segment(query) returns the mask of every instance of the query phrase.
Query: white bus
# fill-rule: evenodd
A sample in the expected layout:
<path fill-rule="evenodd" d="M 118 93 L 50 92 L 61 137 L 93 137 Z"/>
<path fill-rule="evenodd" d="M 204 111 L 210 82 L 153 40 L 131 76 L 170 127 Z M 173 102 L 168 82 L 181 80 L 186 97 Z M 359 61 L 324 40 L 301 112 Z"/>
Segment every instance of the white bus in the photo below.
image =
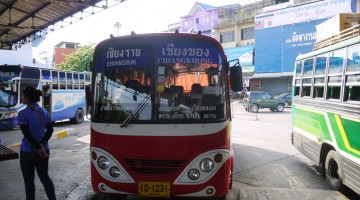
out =
<path fill-rule="evenodd" d="M 0 65 L 0 129 L 11 129 L 17 127 L 17 116 L 19 111 L 25 108 L 26 105 L 22 103 L 22 92 L 25 87 L 32 86 L 43 91 L 43 97 L 40 102 L 40 106 L 44 107 L 50 114 L 53 121 L 68 119 L 75 123 L 81 123 L 84 119 L 86 108 L 86 92 L 90 92 L 91 72 L 81 72 L 57 70 L 55 69 L 39 68 L 17 65 Z"/>

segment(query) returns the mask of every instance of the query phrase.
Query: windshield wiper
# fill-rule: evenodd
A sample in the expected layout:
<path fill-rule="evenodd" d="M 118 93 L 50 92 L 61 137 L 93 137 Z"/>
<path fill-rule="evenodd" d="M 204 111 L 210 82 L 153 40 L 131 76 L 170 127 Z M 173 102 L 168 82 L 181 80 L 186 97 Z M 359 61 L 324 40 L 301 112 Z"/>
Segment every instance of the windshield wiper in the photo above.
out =
<path fill-rule="evenodd" d="M 150 99 L 150 95 L 147 95 L 140 103 L 140 105 L 136 108 L 135 112 L 128 116 L 120 126 L 120 128 L 126 127 L 136 116 L 140 114 L 145 107 L 148 102 Z"/>

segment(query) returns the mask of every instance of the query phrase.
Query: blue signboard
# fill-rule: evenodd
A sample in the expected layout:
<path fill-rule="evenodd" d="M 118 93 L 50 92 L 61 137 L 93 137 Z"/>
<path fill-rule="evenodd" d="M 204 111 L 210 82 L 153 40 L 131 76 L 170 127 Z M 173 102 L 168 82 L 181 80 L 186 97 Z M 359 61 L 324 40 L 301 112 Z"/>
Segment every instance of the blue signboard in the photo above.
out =
<path fill-rule="evenodd" d="M 220 56 L 220 49 L 210 43 L 204 42 L 198 42 L 193 40 L 189 42 L 168 40 L 170 41 L 163 40 L 155 46 L 156 50 L 154 52 L 152 43 L 146 45 L 142 44 L 130 45 L 123 46 L 119 45 L 108 46 L 105 51 L 100 52 L 95 63 L 96 67 L 96 71 L 98 71 L 131 67 L 140 68 L 148 67 L 154 65 L 150 63 L 164 64 L 179 63 L 185 64 L 190 63 L 200 63 L 217 64 L 221 61 Z M 157 57 L 155 61 L 154 57 L 156 53 Z"/>
<path fill-rule="evenodd" d="M 296 58 L 299 54 L 303 54 L 312 51 L 316 37 L 316 26 L 326 19 L 322 19 L 318 20 L 300 23 L 274 27 L 272 28 L 260 29 L 255 31 L 256 44 L 255 51 L 255 61 L 256 65 L 255 72 L 258 73 L 291 72 L 292 72 L 294 68 L 294 63 Z"/>
<path fill-rule="evenodd" d="M 154 54 L 150 45 L 134 45 L 130 47 L 128 46 L 120 46 L 113 45 L 115 46 L 108 47 L 106 51 L 102 51 L 101 54 L 97 56 L 97 60 L 95 61 L 96 71 L 124 68 L 123 67 L 129 68 L 127 67 L 134 67 L 138 68 L 149 67 L 149 63 L 152 63 L 152 59 Z"/>
<path fill-rule="evenodd" d="M 255 49 L 255 73 L 265 73 L 288 72 L 292 72 L 294 67 L 294 63 L 297 56 L 312 51 L 316 37 L 316 26 L 329 18 L 334 16 L 339 13 L 350 13 L 355 11 L 356 0 L 324 0 L 292 7 L 281 9 L 260 14 L 255 17 L 255 38 L 256 42 Z"/>
<path fill-rule="evenodd" d="M 200 63 L 217 64 L 219 63 L 220 51 L 215 46 L 210 43 L 200 42 L 193 40 L 189 42 L 182 41 L 176 42 L 171 40 L 167 41 L 163 41 L 157 45 L 157 63 L 161 64 L 172 63 L 180 63 L 184 64 L 189 63 Z"/>
<path fill-rule="evenodd" d="M 253 56 L 254 46 L 252 45 L 247 45 L 249 46 L 245 46 L 230 48 L 226 48 L 225 51 L 226 56 L 227 54 L 227 59 L 228 61 L 236 59 L 239 59 L 240 66 L 252 66 L 253 64 Z"/>

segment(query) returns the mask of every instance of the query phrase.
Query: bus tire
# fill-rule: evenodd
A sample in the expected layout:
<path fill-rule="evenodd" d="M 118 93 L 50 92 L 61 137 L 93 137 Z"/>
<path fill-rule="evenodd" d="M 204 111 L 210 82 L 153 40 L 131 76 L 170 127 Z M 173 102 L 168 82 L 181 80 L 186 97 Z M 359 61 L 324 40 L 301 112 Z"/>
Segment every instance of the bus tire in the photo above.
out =
<path fill-rule="evenodd" d="M 332 150 L 330 150 L 327 155 L 326 157 L 325 166 L 325 174 L 326 180 L 329 184 L 332 189 L 337 190 L 341 190 L 343 186 L 341 175 L 341 171 L 339 159 L 336 151 Z"/>
<path fill-rule="evenodd" d="M 77 124 L 81 123 L 84 119 L 84 114 L 82 110 L 81 109 L 77 109 L 76 114 L 75 112 L 75 116 L 76 117 L 72 118 L 72 122 L 76 124 Z"/>

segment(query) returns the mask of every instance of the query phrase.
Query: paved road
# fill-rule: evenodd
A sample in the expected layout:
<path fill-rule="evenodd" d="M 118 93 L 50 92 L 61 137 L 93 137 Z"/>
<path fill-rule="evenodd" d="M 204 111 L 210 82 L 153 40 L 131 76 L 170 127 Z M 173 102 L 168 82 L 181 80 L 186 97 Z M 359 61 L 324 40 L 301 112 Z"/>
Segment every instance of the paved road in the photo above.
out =
<path fill-rule="evenodd" d="M 348 189 L 341 193 L 330 189 L 325 180 L 316 169 L 316 165 L 301 154 L 291 145 L 291 108 L 287 108 L 282 112 L 272 112 L 268 109 L 260 109 L 258 114 L 252 114 L 244 111 L 242 104 L 234 102 L 233 106 L 234 116 L 232 131 L 233 147 L 235 154 L 234 182 L 239 199 L 255 200 L 262 199 L 272 199 L 276 200 L 289 199 L 295 200 L 312 199 L 360 199 L 360 196 Z"/>
<path fill-rule="evenodd" d="M 241 106 L 235 109 L 232 131 L 233 148 L 235 153 L 235 162 L 233 189 L 227 197 L 232 200 L 239 199 L 251 200 L 266 199 L 288 199 L 298 200 L 307 199 L 360 199 L 360 197 L 350 191 L 344 194 L 330 190 L 325 181 L 316 170 L 311 162 L 299 153 L 290 143 L 291 115 L 290 109 L 285 109 L 284 113 L 274 113 L 268 110 L 261 110 L 257 116 L 243 111 Z M 69 128 L 76 128 L 76 134 L 60 139 L 51 141 L 52 153 L 50 164 L 50 172 L 55 184 L 58 199 L 72 200 L 83 199 L 104 199 L 108 197 L 93 193 L 90 184 L 89 141 L 89 121 L 79 125 L 70 124 L 66 122 L 57 124 L 55 129 L 59 131 Z M 0 162 L 0 199 L 24 199 L 23 183 L 18 160 Z M 6 144 L 13 144 L 22 137 L 15 131 L 5 132 L 0 130 L 0 137 L 5 139 Z M 36 182 L 37 190 L 37 199 L 46 199 L 45 192 L 37 178 Z M 134 196 L 130 196 L 126 199 L 143 199 Z"/>

